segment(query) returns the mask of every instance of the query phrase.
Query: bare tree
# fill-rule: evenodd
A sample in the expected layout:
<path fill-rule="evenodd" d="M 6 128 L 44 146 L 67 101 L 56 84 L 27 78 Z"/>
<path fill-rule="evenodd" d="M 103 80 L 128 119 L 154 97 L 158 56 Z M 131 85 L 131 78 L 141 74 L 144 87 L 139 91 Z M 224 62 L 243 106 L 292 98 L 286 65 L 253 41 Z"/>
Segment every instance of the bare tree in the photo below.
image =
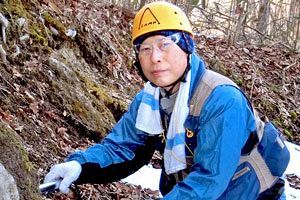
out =
<path fill-rule="evenodd" d="M 264 43 L 271 41 L 278 42 L 291 49 L 300 50 L 300 0 L 220 0 L 216 1 L 202 0 L 167 0 L 167 1 L 177 5 L 185 11 L 187 15 L 192 17 L 195 30 L 201 33 L 212 33 L 219 32 L 227 36 L 230 43 L 234 44 L 239 41 L 243 41 L 249 43 L 257 42 Z M 139 9 L 147 3 L 152 2 L 157 0 L 111 0 L 111 2 L 122 5 L 130 10 L 135 10 Z M 197 12 L 197 15 L 192 14 Z"/>
<path fill-rule="evenodd" d="M 140 3 L 139 7 L 137 8 L 140 9 L 145 5 L 147 1 L 145 0 L 141 0 Z"/>
<path fill-rule="evenodd" d="M 235 14 L 234 20 L 235 26 L 234 24 L 234 29 L 231 36 L 230 35 L 230 40 L 229 40 L 231 44 L 235 44 L 236 42 L 239 38 L 242 33 L 243 27 L 244 21 L 245 23 L 246 12 L 245 10 L 247 2 L 246 0 L 238 0 L 236 1 Z"/>
<path fill-rule="evenodd" d="M 206 7 L 206 0 L 201 0 L 201 6 L 204 10 Z"/>
<path fill-rule="evenodd" d="M 260 37 L 262 35 L 266 35 L 267 33 L 267 28 L 269 19 L 270 11 L 270 0 L 260 0 L 259 7 L 258 15 L 257 20 L 257 28 L 256 26 L 257 31 L 261 33 L 261 35 L 257 35 Z"/>
<path fill-rule="evenodd" d="M 287 27 L 288 35 L 289 39 L 294 41 L 293 45 L 296 49 L 297 45 L 297 41 L 299 44 L 300 32 L 299 28 L 300 24 L 300 4 L 299 0 L 291 0 L 289 12 L 287 23 Z"/>

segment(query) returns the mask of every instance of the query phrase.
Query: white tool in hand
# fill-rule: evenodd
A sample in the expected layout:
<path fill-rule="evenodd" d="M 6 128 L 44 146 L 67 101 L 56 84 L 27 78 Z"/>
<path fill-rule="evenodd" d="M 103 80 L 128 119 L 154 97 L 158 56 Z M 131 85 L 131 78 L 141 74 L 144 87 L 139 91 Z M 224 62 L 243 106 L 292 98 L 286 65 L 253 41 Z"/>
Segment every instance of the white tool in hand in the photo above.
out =
<path fill-rule="evenodd" d="M 41 184 L 39 187 L 39 192 L 44 193 L 53 192 L 51 191 L 58 190 L 60 184 L 62 180 L 57 180 L 55 181 Z"/>

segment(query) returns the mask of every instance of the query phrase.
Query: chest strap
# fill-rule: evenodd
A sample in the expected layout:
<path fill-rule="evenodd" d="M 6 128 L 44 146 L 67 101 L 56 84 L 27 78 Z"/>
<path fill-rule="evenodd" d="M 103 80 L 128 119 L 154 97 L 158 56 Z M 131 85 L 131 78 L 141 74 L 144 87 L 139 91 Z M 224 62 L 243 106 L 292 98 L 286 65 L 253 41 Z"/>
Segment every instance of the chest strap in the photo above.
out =
<path fill-rule="evenodd" d="M 256 128 L 256 134 L 258 138 L 255 142 L 255 146 L 250 149 L 251 150 L 249 154 L 240 157 L 239 165 L 245 162 L 249 162 L 253 167 L 256 173 L 260 183 L 260 192 L 262 192 L 269 188 L 277 181 L 278 177 L 272 175 L 265 161 L 259 152 L 258 153 L 257 145 L 261 140 L 263 136 L 264 132 L 265 123 L 261 120 L 256 111 L 252 108 L 255 116 Z M 195 116 L 199 116 L 201 112 L 203 106 L 207 99 L 210 95 L 213 90 L 218 86 L 223 85 L 231 85 L 237 88 L 239 88 L 233 81 L 226 77 L 210 70 L 206 70 L 193 96 L 191 100 L 190 107 L 190 115 Z M 245 96 L 250 106 L 251 106 L 249 99 Z M 248 140 L 247 142 L 245 146 L 247 146 Z M 236 173 L 235 175 L 232 177 L 236 177 Z"/>
<path fill-rule="evenodd" d="M 190 115 L 195 116 L 199 116 L 203 106 L 206 100 L 210 95 L 211 93 L 215 88 L 216 87 L 220 85 L 232 85 L 238 88 L 238 87 L 233 81 L 226 77 L 210 70 L 206 70 L 194 94 L 191 100 L 190 107 Z"/>

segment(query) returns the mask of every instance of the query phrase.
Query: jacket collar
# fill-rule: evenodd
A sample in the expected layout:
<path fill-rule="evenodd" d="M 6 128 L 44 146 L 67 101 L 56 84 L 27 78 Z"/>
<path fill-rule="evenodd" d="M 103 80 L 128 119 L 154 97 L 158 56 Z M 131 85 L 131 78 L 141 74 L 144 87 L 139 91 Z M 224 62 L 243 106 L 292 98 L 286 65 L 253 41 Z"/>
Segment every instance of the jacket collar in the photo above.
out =
<path fill-rule="evenodd" d="M 195 91 L 195 88 L 196 90 L 198 84 L 202 78 L 203 75 L 206 70 L 205 64 L 204 62 L 196 52 L 192 53 L 194 54 L 191 54 L 190 62 L 191 72 L 191 82 L 189 95 L 189 99 L 191 98 Z"/>

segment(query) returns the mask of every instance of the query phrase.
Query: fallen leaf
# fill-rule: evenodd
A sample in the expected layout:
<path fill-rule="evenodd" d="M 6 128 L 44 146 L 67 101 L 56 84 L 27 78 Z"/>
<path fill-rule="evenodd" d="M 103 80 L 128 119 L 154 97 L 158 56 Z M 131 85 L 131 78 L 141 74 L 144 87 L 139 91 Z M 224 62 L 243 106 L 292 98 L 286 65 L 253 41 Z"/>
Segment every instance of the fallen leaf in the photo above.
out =
<path fill-rule="evenodd" d="M 38 109 L 39 105 L 38 107 L 38 102 L 34 102 L 29 104 L 29 108 L 32 110 L 34 114 L 37 114 L 38 113 Z"/>
<path fill-rule="evenodd" d="M 64 135 L 67 131 L 68 129 L 63 127 L 59 127 L 57 130 L 58 133 L 62 135 Z"/>

